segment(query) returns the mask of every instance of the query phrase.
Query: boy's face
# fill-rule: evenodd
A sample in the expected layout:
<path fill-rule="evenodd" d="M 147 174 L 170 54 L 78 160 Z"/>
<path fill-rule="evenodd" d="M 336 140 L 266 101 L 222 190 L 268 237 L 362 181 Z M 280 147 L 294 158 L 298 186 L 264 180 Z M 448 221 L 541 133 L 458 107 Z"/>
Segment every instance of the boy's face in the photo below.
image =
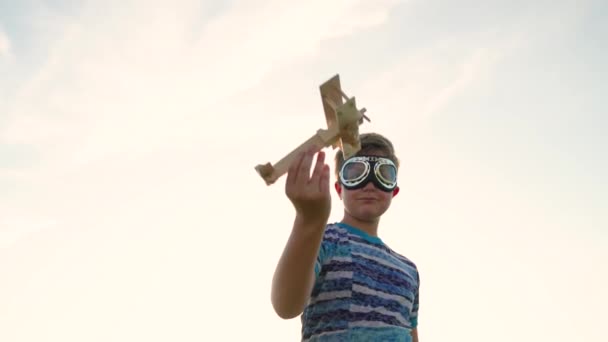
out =
<path fill-rule="evenodd" d="M 399 191 L 398 187 L 391 191 L 383 191 L 376 186 L 372 181 L 362 187 L 357 189 L 346 189 L 338 180 L 335 184 L 335 188 L 343 202 L 346 211 L 352 216 L 363 221 L 372 221 L 377 219 L 387 211 L 390 206 L 392 199 Z M 385 157 L 380 151 L 365 151 L 365 156 L 374 156 Z"/>

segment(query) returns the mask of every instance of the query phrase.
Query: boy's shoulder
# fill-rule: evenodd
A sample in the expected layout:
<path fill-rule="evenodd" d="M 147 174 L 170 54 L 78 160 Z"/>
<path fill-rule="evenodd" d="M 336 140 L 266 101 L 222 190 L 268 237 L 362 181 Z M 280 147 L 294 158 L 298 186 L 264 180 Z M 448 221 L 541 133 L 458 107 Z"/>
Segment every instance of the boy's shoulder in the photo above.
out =
<path fill-rule="evenodd" d="M 327 224 L 324 232 L 323 239 L 326 242 L 334 243 L 350 241 L 365 246 L 372 246 L 372 248 L 376 248 L 391 256 L 417 271 L 417 266 L 415 262 L 404 254 L 395 250 L 386 243 L 379 237 L 370 235 L 349 225 L 339 222 L 332 222 Z"/>

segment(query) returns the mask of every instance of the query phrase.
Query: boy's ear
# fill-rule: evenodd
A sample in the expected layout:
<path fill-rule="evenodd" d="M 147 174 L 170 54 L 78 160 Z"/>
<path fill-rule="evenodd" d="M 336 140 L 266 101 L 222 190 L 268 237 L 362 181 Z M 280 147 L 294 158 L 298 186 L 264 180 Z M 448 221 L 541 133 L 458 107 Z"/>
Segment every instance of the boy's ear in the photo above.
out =
<path fill-rule="evenodd" d="M 337 180 L 334 184 L 334 187 L 336 191 L 340 198 L 342 198 L 342 192 L 341 194 L 342 190 L 340 183 Z"/>
<path fill-rule="evenodd" d="M 393 190 L 393 194 L 392 194 L 394 198 L 398 193 L 399 193 L 400 189 L 398 186 Z"/>

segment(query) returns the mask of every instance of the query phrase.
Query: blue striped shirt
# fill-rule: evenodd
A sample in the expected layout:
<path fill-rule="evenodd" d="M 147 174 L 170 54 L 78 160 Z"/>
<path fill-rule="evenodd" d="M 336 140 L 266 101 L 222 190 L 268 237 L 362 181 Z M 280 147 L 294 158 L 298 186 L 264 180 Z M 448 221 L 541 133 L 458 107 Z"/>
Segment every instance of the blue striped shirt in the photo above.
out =
<path fill-rule="evenodd" d="M 301 317 L 302 327 L 302 341 L 312 342 L 333 341 L 412 341 L 410 331 L 417 326 L 419 299 L 419 276 L 417 268 L 413 262 L 389 248 L 380 238 L 369 235 L 361 230 L 342 223 L 327 224 L 315 266 L 316 280 L 308 303 Z"/>

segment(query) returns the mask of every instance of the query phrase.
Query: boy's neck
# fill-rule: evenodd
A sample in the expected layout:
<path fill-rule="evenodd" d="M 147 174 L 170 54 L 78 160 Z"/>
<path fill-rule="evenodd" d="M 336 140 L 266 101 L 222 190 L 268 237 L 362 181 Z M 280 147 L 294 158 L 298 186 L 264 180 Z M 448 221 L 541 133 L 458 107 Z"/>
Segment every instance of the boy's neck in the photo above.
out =
<path fill-rule="evenodd" d="M 371 236 L 377 237 L 378 235 L 379 218 L 372 221 L 364 221 L 353 217 L 347 213 L 345 213 L 343 218 L 340 222 L 351 226 L 359 229 L 365 232 Z"/>

